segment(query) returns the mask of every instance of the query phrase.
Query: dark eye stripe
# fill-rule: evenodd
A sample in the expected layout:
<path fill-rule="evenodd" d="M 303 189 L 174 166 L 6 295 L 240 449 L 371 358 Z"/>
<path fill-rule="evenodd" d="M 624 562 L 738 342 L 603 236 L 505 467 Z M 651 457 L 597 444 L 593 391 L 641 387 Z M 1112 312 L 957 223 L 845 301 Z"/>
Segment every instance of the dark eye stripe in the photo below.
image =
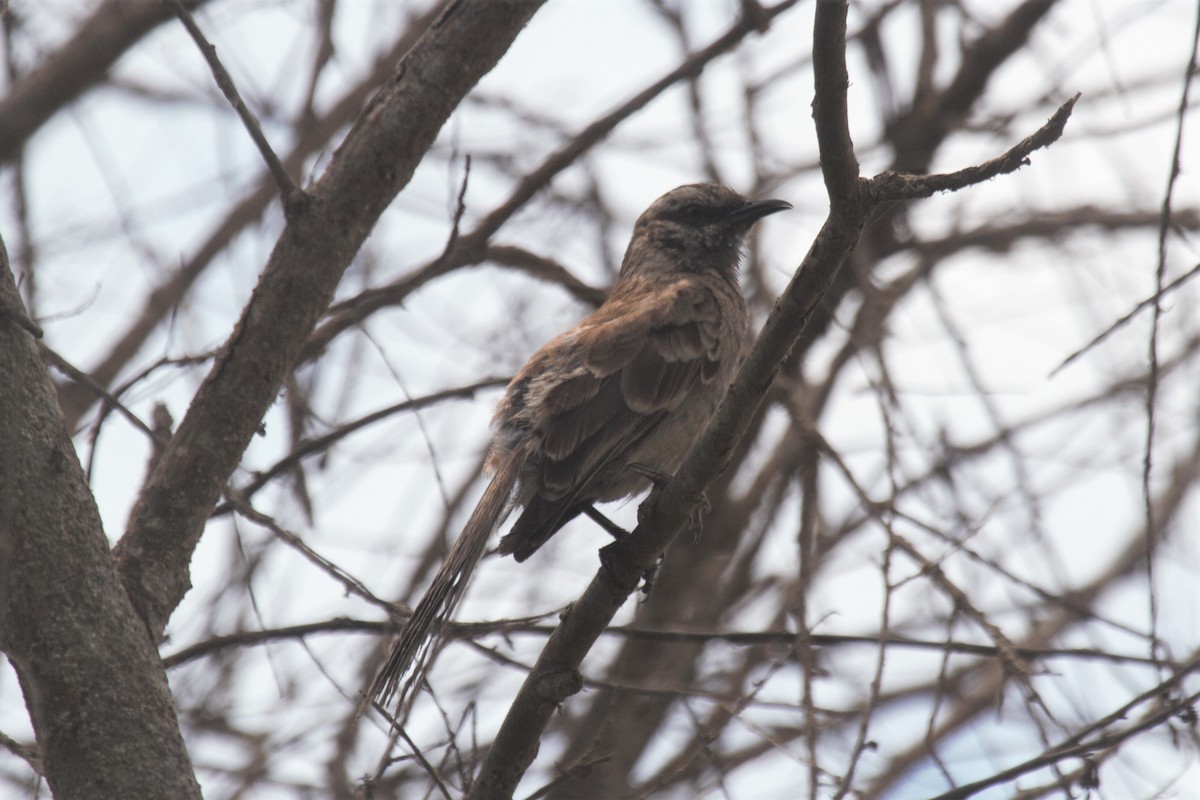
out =
<path fill-rule="evenodd" d="M 673 209 L 662 214 L 659 218 L 687 225 L 699 227 L 713 223 L 722 217 L 725 213 L 724 209 L 715 208 L 694 204 L 690 204 L 677 209 Z"/>

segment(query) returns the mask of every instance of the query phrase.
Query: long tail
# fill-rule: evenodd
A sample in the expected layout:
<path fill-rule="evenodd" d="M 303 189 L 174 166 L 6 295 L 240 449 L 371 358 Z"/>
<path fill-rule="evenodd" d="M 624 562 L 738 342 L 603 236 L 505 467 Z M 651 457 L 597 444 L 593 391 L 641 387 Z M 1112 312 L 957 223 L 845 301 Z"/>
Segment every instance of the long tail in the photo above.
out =
<path fill-rule="evenodd" d="M 491 481 L 425 594 L 421 598 L 401 633 L 393 642 L 385 664 L 368 689 L 365 703 L 375 702 L 387 707 L 399 689 L 398 709 L 413 688 L 421 683 L 430 656 L 445 624 L 449 620 L 462 596 L 476 565 L 482 557 L 488 539 L 501 522 L 521 467 L 521 459 L 512 455 L 503 459 Z"/>

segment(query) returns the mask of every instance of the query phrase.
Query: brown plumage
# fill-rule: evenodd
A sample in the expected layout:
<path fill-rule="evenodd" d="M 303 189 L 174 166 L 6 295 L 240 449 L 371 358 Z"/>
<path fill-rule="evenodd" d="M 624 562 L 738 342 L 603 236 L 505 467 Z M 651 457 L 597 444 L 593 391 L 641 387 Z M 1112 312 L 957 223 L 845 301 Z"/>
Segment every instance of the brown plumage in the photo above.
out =
<path fill-rule="evenodd" d="M 523 509 L 509 533 L 501 539 L 498 550 L 523 562 L 565 524 L 593 503 L 622 499 L 650 487 L 646 473 L 673 473 L 707 422 L 730 381 L 747 343 L 747 310 L 736 277 L 745 234 L 761 217 L 791 207 L 781 200 L 748 201 L 733 190 L 713 183 L 681 186 L 656 200 L 638 219 L 616 283 L 607 301 L 574 327 L 544 345 L 515 376 L 497 410 L 488 465 L 495 475 L 459 538 L 391 650 L 388 661 L 368 691 L 368 697 L 386 705 L 406 675 L 401 699 L 418 683 L 434 639 L 452 612 L 489 538 L 513 506 Z"/>

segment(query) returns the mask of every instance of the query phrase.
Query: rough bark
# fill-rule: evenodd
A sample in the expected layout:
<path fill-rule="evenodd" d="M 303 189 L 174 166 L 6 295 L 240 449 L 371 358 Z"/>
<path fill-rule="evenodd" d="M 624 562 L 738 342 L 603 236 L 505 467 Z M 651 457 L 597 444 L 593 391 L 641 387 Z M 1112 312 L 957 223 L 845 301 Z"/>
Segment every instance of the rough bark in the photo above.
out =
<path fill-rule="evenodd" d="M 0 646 L 15 667 L 38 740 L 45 777 L 56 798 L 198 798 L 200 794 L 181 735 L 163 666 L 118 581 L 98 512 L 57 403 L 55 390 L 23 309 L 3 246 L 0 242 L 0 435 Z"/>

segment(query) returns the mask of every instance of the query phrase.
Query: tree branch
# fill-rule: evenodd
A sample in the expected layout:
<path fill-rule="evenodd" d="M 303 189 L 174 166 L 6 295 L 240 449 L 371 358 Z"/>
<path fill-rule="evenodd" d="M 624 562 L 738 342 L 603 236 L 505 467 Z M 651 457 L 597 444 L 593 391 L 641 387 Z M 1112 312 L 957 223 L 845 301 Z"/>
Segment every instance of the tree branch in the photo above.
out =
<path fill-rule="evenodd" d="M 210 512 L 315 323 L 327 307 L 343 273 L 385 208 L 405 185 L 451 112 L 480 78 L 493 67 L 544 0 L 454 0 L 397 67 L 393 76 L 370 102 L 310 193 L 310 202 L 288 222 L 271 255 L 246 309 L 139 497 L 116 552 L 121 577 L 152 639 L 158 640 L 171 613 L 190 586 L 189 563 Z"/>
<path fill-rule="evenodd" d="M 981 164 L 965 168 L 952 173 L 917 176 L 891 171 L 882 173 L 871 180 L 871 191 L 875 202 L 920 199 L 927 198 L 938 192 L 958 190 L 1016 170 L 1029 164 L 1028 156 L 1033 152 L 1047 147 L 1060 138 L 1080 94 L 1077 93 L 1063 104 L 1041 128 L 999 156 Z"/>
<path fill-rule="evenodd" d="M 243 101 L 231 77 L 217 55 L 216 49 L 206 38 L 181 0 L 166 0 L 197 46 L 209 67 L 218 86 L 238 116 L 261 155 L 278 189 L 286 216 L 292 216 L 306 200 L 304 192 L 292 179 L 267 140 L 258 121 Z"/>
<path fill-rule="evenodd" d="M 305 361 L 315 358 L 342 332 L 358 324 L 377 309 L 400 303 L 414 291 L 432 279 L 465 265 L 476 263 L 486 257 L 486 247 L 491 237 L 519 210 L 561 173 L 601 142 L 623 122 L 674 85 L 691 76 L 700 74 L 710 62 L 731 50 L 756 30 L 796 4 L 799 0 L 783 0 L 752 20 L 742 18 L 713 42 L 689 56 L 678 66 L 637 94 L 586 127 L 566 144 L 525 175 L 505 200 L 478 223 L 472 231 L 459 237 L 454 248 L 422 267 L 382 287 L 365 291 L 356 297 L 336 304 L 329 315 L 305 345 L 300 358 Z"/>
<path fill-rule="evenodd" d="M 17 320 L 24 312 L 4 247 L 0 246 L 0 391 L 0 645 L 16 670 L 39 745 L 45 776 L 56 798 L 141 797 L 199 798 L 199 788 L 193 774 L 162 665 L 115 574 L 99 514 L 58 406 L 54 388 L 37 342 Z"/>
<path fill-rule="evenodd" d="M 778 301 L 746 360 L 707 429 L 631 536 L 605 549 L 604 565 L 551 637 L 513 703 L 468 797 L 473 800 L 509 798 L 537 752 L 540 736 L 556 707 L 583 686 L 578 670 L 584 656 L 637 585 L 640 578 L 684 526 L 711 481 L 720 474 L 809 316 L 858 238 L 867 213 L 856 176 L 840 175 L 826 181 L 832 194 L 830 215 L 790 284 Z M 820 108 L 844 111 L 846 88 L 844 50 L 827 51 L 816 63 L 817 95 L 823 98 Z M 842 149 L 849 146 L 848 121 L 818 121 L 822 163 L 838 164 L 841 170 L 856 169 L 856 158 Z M 815 32 L 844 41 L 847 4 L 822 1 L 817 7 Z"/>
<path fill-rule="evenodd" d="M 930 800 L 964 800 L 988 788 L 1007 783 L 1023 775 L 1055 764 L 1063 759 L 1083 757 L 1095 752 L 1115 747 L 1137 734 L 1155 728 L 1184 713 L 1200 699 L 1200 691 L 1171 701 L 1169 691 L 1178 685 L 1183 678 L 1200 668 L 1198 658 L 1152 689 L 1141 694 L 1096 724 L 1075 734 L 1039 755 L 1007 769 L 997 771 L 986 778 L 963 785 L 936 796 Z M 1163 697 L 1164 702 L 1137 722 L 1084 741 L 1088 733 L 1100 730 L 1126 718 L 1131 711 L 1139 705 Z"/>
<path fill-rule="evenodd" d="M 94 381 L 101 386 L 110 386 L 166 318 L 176 310 L 189 289 L 236 237 L 260 218 L 276 196 L 273 181 L 264 175 L 208 234 L 185 261 L 148 294 L 124 332 L 117 337 L 105 356 L 89 373 Z M 307 159 L 355 119 L 377 86 L 382 85 L 403 55 L 412 49 L 422 34 L 438 16 L 440 9 L 435 4 L 428 12 L 413 20 L 389 50 L 381 54 L 372 70 L 353 86 L 320 117 L 308 120 L 299 130 L 296 140 L 283 162 L 286 170 L 298 174 Z M 71 430 L 97 397 L 89 387 L 76 383 L 60 384 L 60 401 Z"/>

